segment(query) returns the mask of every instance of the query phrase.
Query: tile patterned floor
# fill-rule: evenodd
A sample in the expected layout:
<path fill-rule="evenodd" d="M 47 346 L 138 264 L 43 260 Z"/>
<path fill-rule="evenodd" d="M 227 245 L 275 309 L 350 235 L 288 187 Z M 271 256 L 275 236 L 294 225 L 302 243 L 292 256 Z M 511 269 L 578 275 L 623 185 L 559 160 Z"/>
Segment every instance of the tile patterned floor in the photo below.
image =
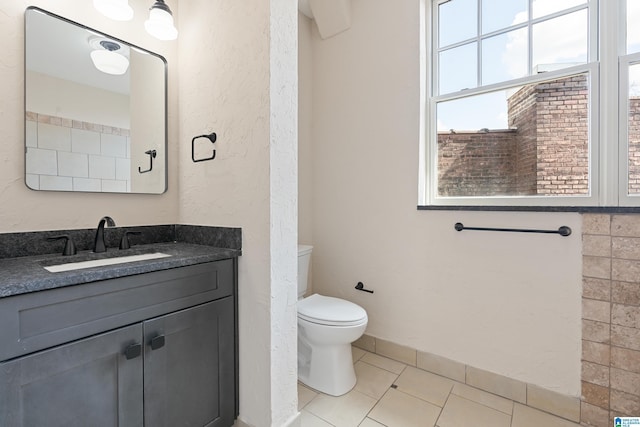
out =
<path fill-rule="evenodd" d="M 348 393 L 339 397 L 323 395 L 299 383 L 298 388 L 299 409 L 301 413 L 302 427 L 493 427 L 580 427 L 577 424 L 466 385 L 354 347 L 353 356 L 358 384 Z"/>

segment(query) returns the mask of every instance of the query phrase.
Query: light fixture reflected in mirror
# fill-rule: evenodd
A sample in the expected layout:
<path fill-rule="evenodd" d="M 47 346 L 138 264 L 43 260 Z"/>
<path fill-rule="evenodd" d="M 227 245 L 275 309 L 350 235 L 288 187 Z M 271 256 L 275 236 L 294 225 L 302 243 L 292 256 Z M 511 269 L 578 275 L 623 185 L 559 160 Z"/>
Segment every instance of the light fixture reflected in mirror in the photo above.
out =
<path fill-rule="evenodd" d="M 92 60 L 95 67 L 102 72 L 114 75 L 120 75 L 125 74 L 130 64 L 126 57 L 116 52 L 116 51 L 120 49 L 120 45 L 114 42 L 107 40 L 101 40 L 98 44 L 105 49 L 99 49 L 93 50 L 90 54 Z"/>
<path fill-rule="evenodd" d="M 160 40 L 174 40 L 177 38 L 178 32 L 174 25 L 172 13 L 168 5 L 162 0 L 156 0 L 150 9 L 149 18 L 145 23 L 145 28 L 149 34 Z"/>
<path fill-rule="evenodd" d="M 105 16 L 111 19 L 121 21 L 127 21 L 132 19 L 134 14 L 133 9 L 129 5 L 127 0 L 93 0 L 93 4 L 96 9 Z"/>

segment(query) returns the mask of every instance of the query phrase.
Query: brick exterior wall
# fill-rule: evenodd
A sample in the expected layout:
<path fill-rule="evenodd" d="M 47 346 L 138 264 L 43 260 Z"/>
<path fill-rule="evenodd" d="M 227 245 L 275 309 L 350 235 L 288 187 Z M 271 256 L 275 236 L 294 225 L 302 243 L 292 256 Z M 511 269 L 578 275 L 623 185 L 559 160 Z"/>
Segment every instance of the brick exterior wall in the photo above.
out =
<path fill-rule="evenodd" d="M 514 131 L 495 131 L 488 133 L 464 132 L 460 133 L 438 134 L 438 162 L 439 172 L 438 191 L 440 195 L 459 196 L 488 196 L 513 194 L 517 189 L 516 180 L 517 174 L 515 158 Z"/>
<path fill-rule="evenodd" d="M 583 74 L 562 79 L 523 87 L 508 99 L 509 125 L 513 130 L 492 130 L 488 132 L 474 132 L 438 133 L 439 196 L 539 195 L 588 195 L 588 95 L 587 80 Z M 640 189 L 640 173 L 637 183 Z M 640 151 L 637 159 L 640 165 Z M 637 121 L 640 127 L 640 115 Z"/>
<path fill-rule="evenodd" d="M 536 102 L 537 101 L 536 90 L 536 86 L 526 86 L 508 98 L 509 125 L 511 128 L 516 129 L 514 142 L 516 146 L 517 158 L 517 195 L 537 195 L 537 122 L 538 118 Z"/>
<path fill-rule="evenodd" d="M 628 187 L 629 194 L 640 195 L 640 97 L 632 97 L 630 100 L 629 111 L 630 109 L 629 118 L 629 189 Z"/>
<path fill-rule="evenodd" d="M 584 74 L 567 78 L 540 84 L 536 86 L 537 98 L 536 102 L 537 116 L 537 194 L 546 195 L 560 194 L 565 195 L 588 195 L 589 158 L 588 115 L 588 95 L 587 80 Z"/>

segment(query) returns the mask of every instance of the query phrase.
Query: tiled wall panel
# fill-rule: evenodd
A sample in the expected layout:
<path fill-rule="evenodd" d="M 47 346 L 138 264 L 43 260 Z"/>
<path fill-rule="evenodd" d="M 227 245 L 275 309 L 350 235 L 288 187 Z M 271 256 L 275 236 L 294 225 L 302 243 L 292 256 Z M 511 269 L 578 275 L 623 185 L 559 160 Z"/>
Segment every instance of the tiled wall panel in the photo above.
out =
<path fill-rule="evenodd" d="M 28 186 L 33 189 L 67 191 L 118 192 L 130 192 L 131 185 L 130 152 L 129 130 L 28 112 L 26 116 L 27 175 L 26 180 Z"/>
<path fill-rule="evenodd" d="M 640 215 L 584 214 L 583 219 L 583 301 L 582 394 L 581 421 L 585 426 L 611 426 L 614 416 L 638 416 L 640 412 Z"/>

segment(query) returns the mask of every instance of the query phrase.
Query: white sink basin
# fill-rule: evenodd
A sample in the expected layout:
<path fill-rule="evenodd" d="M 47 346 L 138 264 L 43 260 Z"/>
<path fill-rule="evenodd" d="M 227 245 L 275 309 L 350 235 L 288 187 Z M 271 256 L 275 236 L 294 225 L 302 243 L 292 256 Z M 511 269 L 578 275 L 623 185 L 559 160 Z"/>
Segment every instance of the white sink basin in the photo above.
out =
<path fill-rule="evenodd" d="M 169 257 L 170 255 L 158 252 L 153 253 L 134 255 L 119 257 L 107 258 L 95 260 L 82 261 L 76 262 L 47 266 L 43 267 L 50 272 L 61 272 L 75 270 L 101 266 L 113 265 L 125 263 Z"/>

